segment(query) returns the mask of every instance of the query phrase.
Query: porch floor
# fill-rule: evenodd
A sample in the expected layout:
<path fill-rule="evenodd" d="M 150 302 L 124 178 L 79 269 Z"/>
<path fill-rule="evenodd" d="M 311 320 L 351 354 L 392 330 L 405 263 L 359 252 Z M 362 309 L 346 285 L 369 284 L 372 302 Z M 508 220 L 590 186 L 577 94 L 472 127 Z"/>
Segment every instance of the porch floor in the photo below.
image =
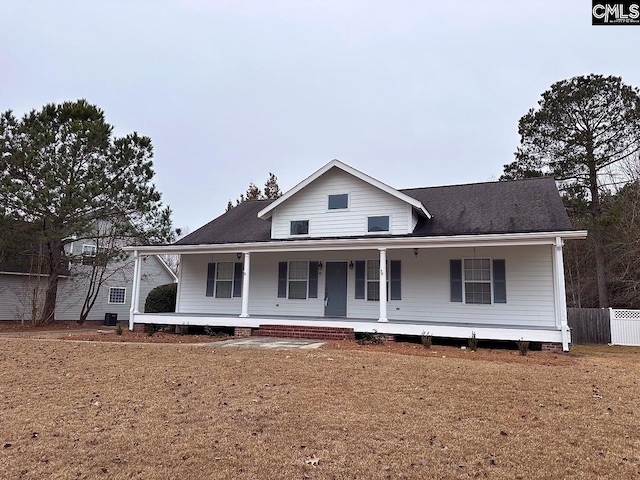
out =
<path fill-rule="evenodd" d="M 480 323 L 451 322 L 423 320 L 418 321 L 412 320 L 407 320 L 389 319 L 388 322 L 378 322 L 377 318 L 332 317 L 322 316 L 267 315 L 253 314 L 247 319 L 258 319 L 263 323 L 267 323 L 271 321 L 284 320 L 288 323 L 298 321 L 304 322 L 331 323 L 339 322 L 344 323 L 360 324 L 367 323 L 376 323 L 380 325 L 410 325 L 456 327 L 471 328 L 510 329 L 551 331 L 560 330 L 553 326 L 527 325 L 512 325 Z M 134 315 L 140 315 L 158 317 L 189 318 L 241 319 L 237 314 L 191 313 L 138 313 Z"/>

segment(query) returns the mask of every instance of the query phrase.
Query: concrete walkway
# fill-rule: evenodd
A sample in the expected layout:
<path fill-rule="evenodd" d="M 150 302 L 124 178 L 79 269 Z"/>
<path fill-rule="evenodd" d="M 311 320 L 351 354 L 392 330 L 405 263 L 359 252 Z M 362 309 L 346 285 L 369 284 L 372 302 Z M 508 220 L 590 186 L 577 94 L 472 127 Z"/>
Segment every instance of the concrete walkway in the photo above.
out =
<path fill-rule="evenodd" d="M 226 347 L 244 347 L 259 348 L 282 349 L 317 349 L 325 342 L 319 342 L 316 340 L 294 339 L 284 338 L 262 337 L 249 337 L 251 338 L 234 339 L 217 342 L 215 346 Z"/>

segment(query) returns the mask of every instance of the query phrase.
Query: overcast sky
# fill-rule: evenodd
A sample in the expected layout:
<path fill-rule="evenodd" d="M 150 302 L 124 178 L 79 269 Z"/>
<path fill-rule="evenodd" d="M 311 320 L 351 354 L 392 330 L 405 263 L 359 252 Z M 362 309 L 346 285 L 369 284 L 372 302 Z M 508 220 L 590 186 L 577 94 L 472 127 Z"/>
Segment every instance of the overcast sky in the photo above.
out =
<path fill-rule="evenodd" d="M 565 78 L 592 73 L 620 75 L 626 83 L 640 87 L 640 26 L 591 27 L 591 1 L 319 1 L 93 1 L 0 1 L 0 111 L 11 109 L 21 115 L 46 103 L 84 98 L 102 108 L 118 135 L 136 131 L 152 138 L 157 186 L 174 212 L 174 224 L 194 230 L 223 212 L 228 199 L 236 199 L 251 181 L 262 185 L 272 171 L 285 191 L 335 157 L 394 187 L 402 188 L 496 180 L 518 145 L 517 121 L 552 83 Z"/>

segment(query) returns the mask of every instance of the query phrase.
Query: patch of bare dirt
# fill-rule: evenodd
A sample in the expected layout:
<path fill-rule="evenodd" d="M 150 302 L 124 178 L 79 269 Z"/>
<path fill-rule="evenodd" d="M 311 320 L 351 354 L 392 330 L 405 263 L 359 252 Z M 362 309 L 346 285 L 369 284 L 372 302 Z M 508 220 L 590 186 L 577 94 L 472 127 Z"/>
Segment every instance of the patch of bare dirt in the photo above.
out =
<path fill-rule="evenodd" d="M 0 332 L 18 332 L 31 333 L 44 331 L 65 330 L 81 330 L 86 329 L 101 328 L 101 325 L 96 322 L 88 322 L 84 324 L 79 324 L 78 322 L 70 321 L 56 321 L 49 324 L 37 326 L 33 326 L 29 324 L 22 325 L 20 322 L 6 321 L 0 321 Z"/>
<path fill-rule="evenodd" d="M 234 337 L 221 337 L 205 335 L 186 334 L 182 335 L 170 332 L 155 332 L 151 336 L 144 332 L 134 332 L 127 330 L 123 330 L 121 335 L 117 335 L 114 329 L 97 332 L 69 333 L 46 335 L 40 335 L 39 338 L 54 338 L 62 340 L 75 340 L 97 342 L 105 341 L 110 342 L 160 343 L 173 343 L 177 344 L 198 343 L 206 343 L 229 339 Z"/>
<path fill-rule="evenodd" d="M 478 348 L 475 352 L 467 348 L 463 350 L 459 347 L 434 345 L 430 348 L 424 348 L 421 344 L 402 342 L 392 342 L 381 344 L 362 344 L 352 341 L 335 341 L 326 343 L 320 348 L 329 349 L 364 351 L 377 352 L 433 358 L 455 358 L 469 360 L 480 360 L 494 362 L 500 362 L 541 365 L 560 365 L 565 366 L 575 364 L 575 359 L 563 354 L 554 354 L 547 352 L 529 351 L 526 356 L 521 356 L 518 350 Z"/>

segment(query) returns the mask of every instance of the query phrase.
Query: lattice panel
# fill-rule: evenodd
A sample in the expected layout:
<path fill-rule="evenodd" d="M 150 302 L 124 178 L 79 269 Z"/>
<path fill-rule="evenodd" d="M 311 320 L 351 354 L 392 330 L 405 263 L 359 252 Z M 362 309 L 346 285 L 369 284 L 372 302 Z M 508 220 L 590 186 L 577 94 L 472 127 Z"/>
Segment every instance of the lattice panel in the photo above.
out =
<path fill-rule="evenodd" d="M 614 318 L 617 319 L 627 319 L 640 320 L 640 310 L 621 310 L 615 309 L 613 310 Z"/>

